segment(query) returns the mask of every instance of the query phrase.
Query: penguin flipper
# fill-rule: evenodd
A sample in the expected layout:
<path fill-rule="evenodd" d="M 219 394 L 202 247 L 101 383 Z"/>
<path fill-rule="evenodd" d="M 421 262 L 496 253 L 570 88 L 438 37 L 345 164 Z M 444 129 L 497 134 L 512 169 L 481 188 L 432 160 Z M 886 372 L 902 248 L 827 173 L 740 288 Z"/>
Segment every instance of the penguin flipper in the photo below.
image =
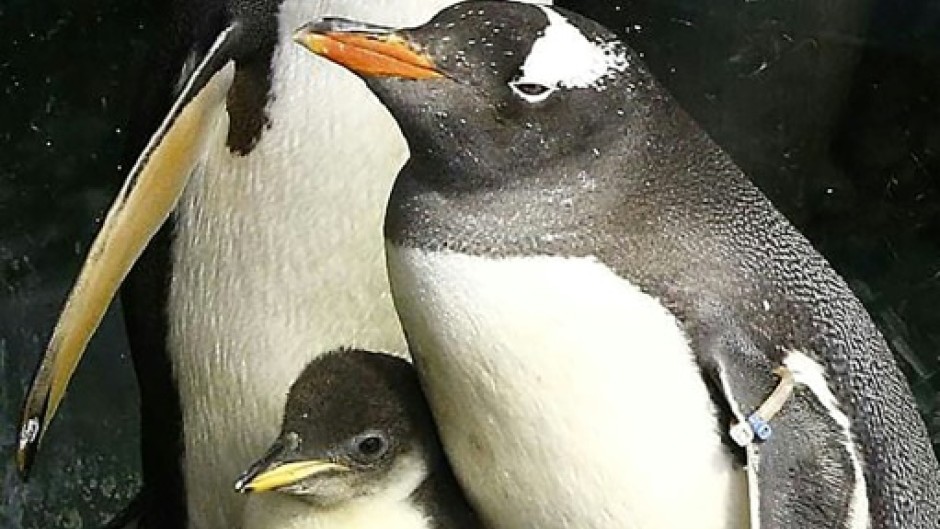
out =
<path fill-rule="evenodd" d="M 204 58 L 191 75 L 166 117 L 135 163 L 92 245 L 78 278 L 69 295 L 34 377 L 22 409 L 16 458 L 20 475 L 27 476 L 42 438 L 64 396 L 68 384 L 92 336 L 120 285 L 148 243 L 173 210 L 189 177 L 205 153 L 208 133 L 216 124 L 234 75 L 234 66 L 231 61 L 233 43 L 237 40 L 237 25 L 232 25 L 221 32 Z"/>
<path fill-rule="evenodd" d="M 744 391 L 734 385 L 732 377 L 722 376 L 722 389 L 732 402 L 734 414 L 739 420 L 731 437 L 744 446 L 746 452 L 752 529 L 780 529 L 794 527 L 813 529 L 862 529 L 870 526 L 866 486 L 860 455 L 852 437 L 849 419 L 841 410 L 834 395 L 826 383 L 822 367 L 803 352 L 790 351 L 783 358 L 783 365 L 773 371 L 781 376 L 780 385 L 763 401 L 755 406 L 753 402 L 753 386 Z M 742 426 L 753 431 L 745 437 L 740 435 Z M 734 396 L 745 396 L 744 401 Z"/>

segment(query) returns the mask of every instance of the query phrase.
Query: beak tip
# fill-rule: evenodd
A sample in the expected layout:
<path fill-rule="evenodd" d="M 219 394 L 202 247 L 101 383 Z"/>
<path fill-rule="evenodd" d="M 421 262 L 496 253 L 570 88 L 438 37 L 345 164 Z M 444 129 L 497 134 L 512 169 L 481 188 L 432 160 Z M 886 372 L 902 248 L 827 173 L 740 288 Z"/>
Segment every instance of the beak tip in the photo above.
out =
<path fill-rule="evenodd" d="M 244 473 L 238 477 L 234 484 L 234 491 L 241 494 L 246 494 L 254 491 L 253 481 L 256 479 L 256 473 L 250 471 Z"/>
<path fill-rule="evenodd" d="M 299 27 L 294 31 L 293 38 L 294 41 L 303 43 L 305 41 L 316 35 L 321 35 L 337 30 L 342 31 L 345 19 L 333 17 L 323 17 L 308 22 Z"/>
<path fill-rule="evenodd" d="M 303 44 L 313 30 L 314 22 L 308 22 L 295 30 L 292 36 L 292 40 L 297 43 Z"/>

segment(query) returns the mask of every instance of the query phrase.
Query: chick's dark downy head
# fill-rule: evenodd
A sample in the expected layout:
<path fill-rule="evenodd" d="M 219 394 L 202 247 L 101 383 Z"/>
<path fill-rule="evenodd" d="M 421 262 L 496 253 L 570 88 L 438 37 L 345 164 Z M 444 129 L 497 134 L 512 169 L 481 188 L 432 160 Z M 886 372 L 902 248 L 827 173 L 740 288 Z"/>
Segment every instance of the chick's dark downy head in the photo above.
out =
<path fill-rule="evenodd" d="M 407 496 L 421 484 L 441 456 L 433 423 L 413 367 L 405 361 L 388 355 L 357 350 L 343 350 L 329 353 L 314 360 L 301 374 L 290 389 L 280 435 L 267 454 L 247 471 L 238 481 L 236 488 L 244 492 L 275 490 L 296 495 L 309 502 L 325 507 L 368 496 L 387 494 Z"/>

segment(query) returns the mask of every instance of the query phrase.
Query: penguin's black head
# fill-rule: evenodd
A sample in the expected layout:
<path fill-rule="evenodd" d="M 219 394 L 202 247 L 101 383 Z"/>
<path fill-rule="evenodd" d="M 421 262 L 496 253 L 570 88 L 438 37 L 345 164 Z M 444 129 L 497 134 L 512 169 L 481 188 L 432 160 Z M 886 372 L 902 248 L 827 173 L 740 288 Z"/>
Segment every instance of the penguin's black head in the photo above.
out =
<path fill-rule="evenodd" d="M 241 492 L 276 490 L 295 495 L 319 507 L 329 507 L 369 496 L 401 495 L 401 499 L 409 496 L 427 477 L 442 456 L 434 425 L 414 370 L 406 361 L 388 355 L 355 350 L 341 350 L 320 357 L 309 364 L 290 389 L 280 436 L 267 453 L 237 480 L 236 489 Z"/>
<path fill-rule="evenodd" d="M 394 30 L 341 19 L 324 19 L 301 28 L 295 37 L 302 45 L 358 73 L 394 115 L 410 144 L 413 156 L 429 155 L 440 160 L 465 157 L 464 163 L 491 164 L 504 172 L 507 164 L 534 163 L 542 166 L 547 158 L 582 152 L 607 137 L 623 136 L 617 117 L 633 112 L 632 95 L 649 77 L 636 56 L 610 32 L 597 23 L 564 10 L 544 5 L 502 1 L 474 1 L 457 4 L 444 10 L 422 27 Z"/>

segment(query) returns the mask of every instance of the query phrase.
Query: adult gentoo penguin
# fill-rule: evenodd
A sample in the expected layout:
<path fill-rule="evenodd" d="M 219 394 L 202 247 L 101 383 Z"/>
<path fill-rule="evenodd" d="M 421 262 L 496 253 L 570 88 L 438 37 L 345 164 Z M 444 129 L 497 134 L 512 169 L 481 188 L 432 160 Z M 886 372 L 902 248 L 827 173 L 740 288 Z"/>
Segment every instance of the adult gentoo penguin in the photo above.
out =
<path fill-rule="evenodd" d="M 328 62 L 312 57 L 290 41 L 292 32 L 305 21 L 324 14 L 366 17 L 395 24 L 422 22 L 451 0 L 198 0 L 173 3 L 179 10 L 158 53 L 141 119 L 146 132 L 125 185 L 107 217 L 53 335 L 24 407 L 18 455 L 20 469 L 27 470 L 88 340 L 122 280 L 143 251 L 124 291 L 125 315 L 141 391 L 143 467 L 149 508 L 143 520 L 146 527 L 236 528 L 244 498 L 232 492 L 230 482 L 276 434 L 287 388 L 313 356 L 347 344 L 404 354 L 405 345 L 388 290 L 381 233 L 384 206 L 394 175 L 406 157 L 407 148 L 390 116 L 355 76 Z M 175 206 L 170 222 L 160 229 Z"/>
<path fill-rule="evenodd" d="M 395 183 L 386 218 L 387 257 L 395 302 L 455 472 L 487 526 L 519 528 L 860 528 L 925 529 L 940 526 L 940 470 L 909 392 L 882 337 L 846 284 L 653 79 L 636 54 L 597 23 L 556 8 L 508 3 L 468 2 L 447 9 L 419 28 L 394 30 L 341 19 L 324 19 L 307 26 L 297 36 L 310 49 L 358 72 L 398 121 L 413 153 Z"/>
<path fill-rule="evenodd" d="M 285 408 L 281 434 L 266 453 L 236 481 L 236 490 L 253 493 L 246 507 L 243 529 L 475 529 L 480 527 L 449 469 L 415 370 L 407 361 L 385 354 L 356 350 L 339 350 L 315 358 L 291 387 Z"/>

